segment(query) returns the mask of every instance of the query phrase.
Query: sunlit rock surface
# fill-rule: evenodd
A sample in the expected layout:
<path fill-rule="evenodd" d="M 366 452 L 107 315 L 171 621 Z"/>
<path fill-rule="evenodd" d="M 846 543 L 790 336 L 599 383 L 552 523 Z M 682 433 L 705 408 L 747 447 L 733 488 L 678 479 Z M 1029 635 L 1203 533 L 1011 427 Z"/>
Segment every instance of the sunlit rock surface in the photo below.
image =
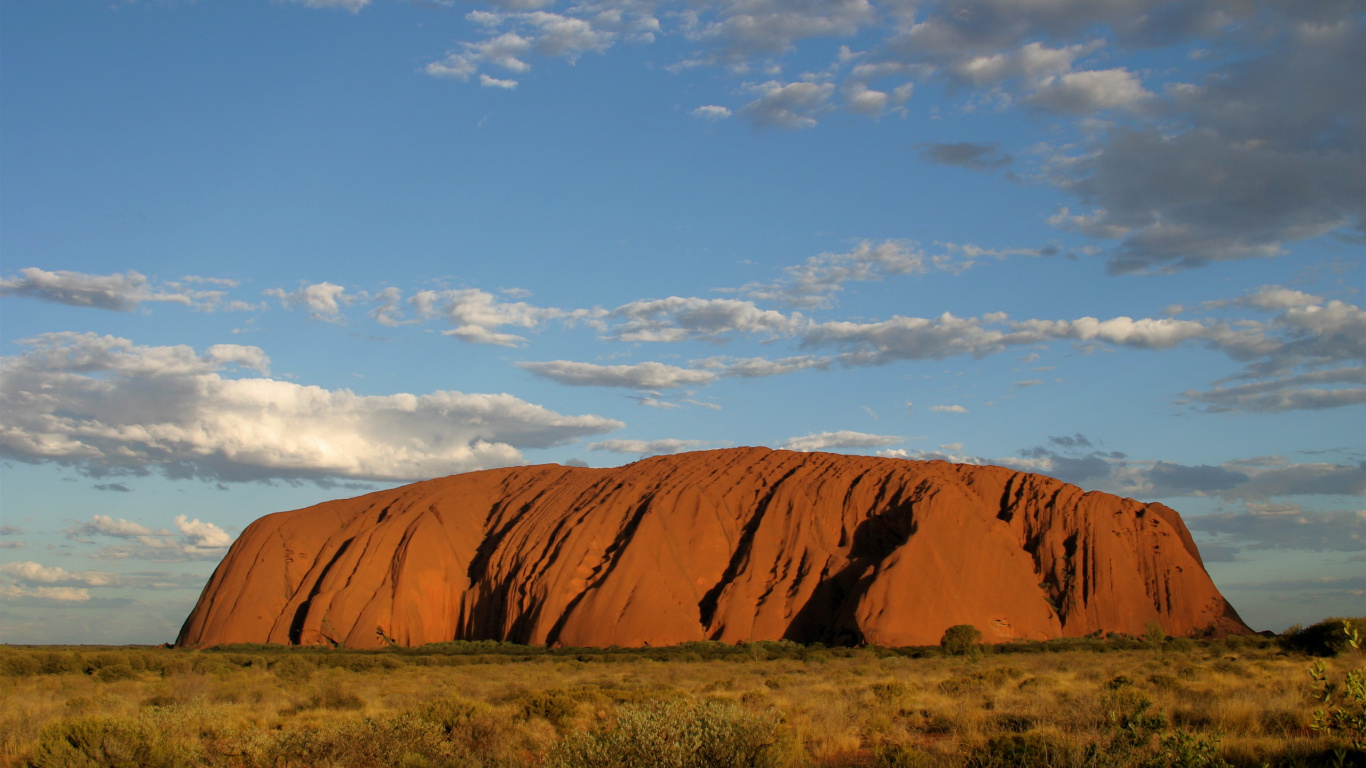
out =
<path fill-rule="evenodd" d="M 1168 507 L 1080 489 L 1052 478 L 994 467 L 740 447 L 653 458 L 610 470 L 544 465 L 466 473 L 260 518 L 244 531 L 213 575 L 177 639 L 182 647 L 234 643 L 341 644 L 358 649 L 474 638 L 575 646 L 658 646 L 698 640 L 780 639 L 897 646 L 936 644 L 948 626 L 972 623 L 990 642 L 1082 636 L 1098 631 L 1140 634 L 1155 620 L 1172 636 L 1249 632 L 1213 584 L 1179 515 Z"/>

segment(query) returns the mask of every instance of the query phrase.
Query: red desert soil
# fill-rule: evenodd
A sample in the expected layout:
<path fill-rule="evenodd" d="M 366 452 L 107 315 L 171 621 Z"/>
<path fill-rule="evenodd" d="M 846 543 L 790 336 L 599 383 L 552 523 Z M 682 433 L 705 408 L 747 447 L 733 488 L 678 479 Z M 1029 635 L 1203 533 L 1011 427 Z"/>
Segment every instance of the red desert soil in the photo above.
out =
<path fill-rule="evenodd" d="M 1172 508 L 1081 489 L 1051 478 L 995 467 L 738 447 L 652 458 L 623 467 L 603 469 L 540 465 L 461 474 L 263 517 L 243 531 L 209 582 L 176 641 L 183 647 L 230 643 L 339 644 L 360 648 L 478 639 L 576 646 L 660 646 L 699 640 L 779 639 L 900 646 L 936 644 L 950 625 L 973 624 L 992 642 L 1118 632 L 1138 635 L 1154 620 L 1171 636 L 1250 632 L 1210 580 L 1187 528 Z"/>

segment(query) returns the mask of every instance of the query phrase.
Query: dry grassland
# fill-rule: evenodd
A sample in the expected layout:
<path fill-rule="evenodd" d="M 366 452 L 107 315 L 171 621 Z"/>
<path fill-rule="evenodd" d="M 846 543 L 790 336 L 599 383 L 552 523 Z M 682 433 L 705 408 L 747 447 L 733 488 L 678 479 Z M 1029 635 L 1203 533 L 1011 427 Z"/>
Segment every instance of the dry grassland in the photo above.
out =
<path fill-rule="evenodd" d="M 731 647 L 708 644 L 637 651 L 556 651 L 471 642 L 380 653 L 259 647 L 201 651 L 137 648 L 0 648 L 0 764 L 7 766 L 225 766 L 407 766 L 411 768 L 738 766 L 1088 766 L 1126 768 L 1364 764 L 1345 733 L 1313 728 L 1317 701 L 1308 669 L 1313 659 L 1267 637 L 1207 641 L 1048 643 L 963 657 L 941 655 L 937 649 L 820 649 L 773 642 Z M 1325 661 L 1329 680 L 1339 683 L 1363 661 L 1353 650 Z"/>

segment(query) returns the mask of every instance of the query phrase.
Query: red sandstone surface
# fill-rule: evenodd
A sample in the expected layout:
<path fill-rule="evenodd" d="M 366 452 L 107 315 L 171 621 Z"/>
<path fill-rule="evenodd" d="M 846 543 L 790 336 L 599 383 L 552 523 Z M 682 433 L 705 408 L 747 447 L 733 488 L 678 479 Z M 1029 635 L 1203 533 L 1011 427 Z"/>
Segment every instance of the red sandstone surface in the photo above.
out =
<path fill-rule="evenodd" d="M 177 639 L 181 647 L 234 643 L 335 644 L 364 648 L 475 638 L 576 646 L 659 646 L 699 640 L 781 639 L 895 646 L 936 644 L 950 625 L 973 624 L 989 642 L 1083 636 L 1097 631 L 1139 634 L 1154 620 L 1171 636 L 1250 632 L 1213 584 L 1179 515 L 1168 507 L 1081 489 L 1051 478 L 990 466 L 739 448 L 652 458 L 609 470 L 545 465 L 467 473 L 263 517 L 246 528 L 214 573 Z"/>

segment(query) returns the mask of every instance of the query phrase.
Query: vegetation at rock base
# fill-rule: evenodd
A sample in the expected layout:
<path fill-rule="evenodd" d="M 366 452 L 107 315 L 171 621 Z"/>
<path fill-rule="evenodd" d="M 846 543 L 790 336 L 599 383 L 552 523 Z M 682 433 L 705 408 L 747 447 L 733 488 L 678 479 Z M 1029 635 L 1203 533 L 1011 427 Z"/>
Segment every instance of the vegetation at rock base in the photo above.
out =
<path fill-rule="evenodd" d="M 67 766 L 273 768 L 292 766 L 447 768 L 609 768 L 635 766 L 806 768 L 1008 768 L 1287 768 L 1366 764 L 1361 728 L 1366 722 L 1366 671 L 1350 634 L 1358 624 L 1300 629 L 1279 638 L 1256 636 L 1210 640 L 1113 637 L 987 646 L 960 657 L 939 648 L 827 648 L 782 642 L 741 644 L 695 643 L 668 648 L 551 649 L 478 641 L 382 651 L 244 646 L 202 650 L 155 648 L 0 647 L 0 766 Z M 1345 636 L 1335 656 L 1313 656 L 1297 639 L 1308 631 Z"/>
<path fill-rule="evenodd" d="M 956 656 L 965 656 L 979 650 L 982 634 L 975 626 L 963 624 L 949 627 L 945 632 L 940 644 L 946 653 Z"/>

